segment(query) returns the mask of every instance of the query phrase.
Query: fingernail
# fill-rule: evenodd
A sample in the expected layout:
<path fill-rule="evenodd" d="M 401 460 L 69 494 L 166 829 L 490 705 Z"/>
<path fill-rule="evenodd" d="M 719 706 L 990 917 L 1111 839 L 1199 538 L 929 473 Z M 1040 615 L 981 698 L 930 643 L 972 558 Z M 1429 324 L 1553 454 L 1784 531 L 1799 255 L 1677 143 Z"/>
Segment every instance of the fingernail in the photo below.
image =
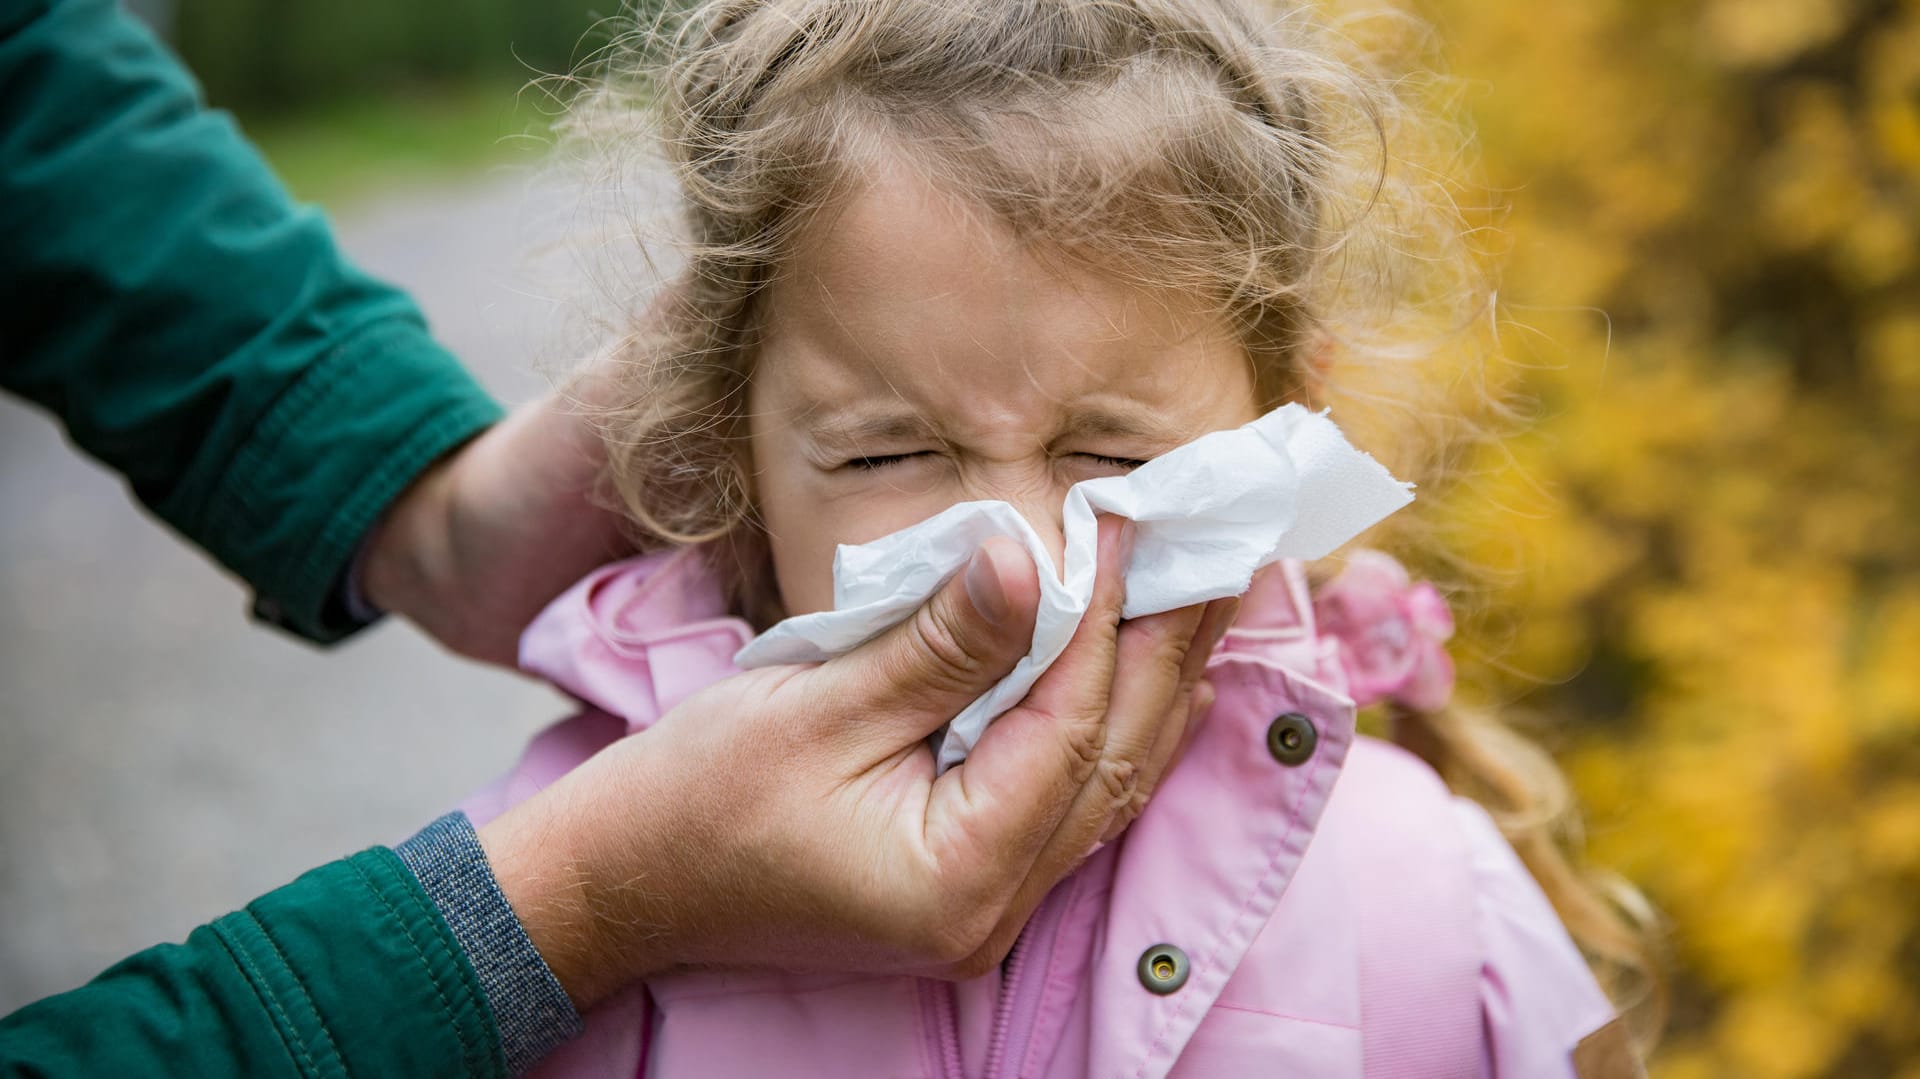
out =
<path fill-rule="evenodd" d="M 1231 627 L 1236 618 L 1242 601 L 1236 597 L 1227 601 L 1213 630 L 1213 645 L 1217 646 Z"/>
<path fill-rule="evenodd" d="M 1119 556 L 1122 566 L 1126 565 L 1130 560 L 1134 547 L 1136 535 L 1136 523 L 1131 519 L 1123 518 L 1118 540 Z"/>
<path fill-rule="evenodd" d="M 976 551 L 969 561 L 965 574 L 965 586 L 970 599 L 976 609 L 989 623 L 999 625 L 1009 614 L 1009 601 L 988 552 L 983 548 Z"/>

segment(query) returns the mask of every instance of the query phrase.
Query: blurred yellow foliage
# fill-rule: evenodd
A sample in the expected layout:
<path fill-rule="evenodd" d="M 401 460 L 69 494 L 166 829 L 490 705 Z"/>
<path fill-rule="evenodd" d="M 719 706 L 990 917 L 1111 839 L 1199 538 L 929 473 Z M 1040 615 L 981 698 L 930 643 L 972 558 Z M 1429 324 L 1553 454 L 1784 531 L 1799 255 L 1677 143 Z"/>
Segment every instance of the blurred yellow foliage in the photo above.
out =
<path fill-rule="evenodd" d="M 1547 5 L 1428 0 L 1416 8 L 1445 44 L 1488 186 L 1505 205 L 1495 222 L 1510 238 L 1500 297 L 1512 388 L 1538 406 L 1539 421 L 1470 465 L 1449 511 L 1468 558 L 1514 585 L 1462 637 L 1471 682 L 1540 714 L 1587 807 L 1591 856 L 1638 882 L 1671 923 L 1673 1013 L 1654 1072 L 1669 1077 L 1920 1076 L 1920 483 L 1920 25 L 1920 2 L 1876 0 L 1593 0 Z"/>

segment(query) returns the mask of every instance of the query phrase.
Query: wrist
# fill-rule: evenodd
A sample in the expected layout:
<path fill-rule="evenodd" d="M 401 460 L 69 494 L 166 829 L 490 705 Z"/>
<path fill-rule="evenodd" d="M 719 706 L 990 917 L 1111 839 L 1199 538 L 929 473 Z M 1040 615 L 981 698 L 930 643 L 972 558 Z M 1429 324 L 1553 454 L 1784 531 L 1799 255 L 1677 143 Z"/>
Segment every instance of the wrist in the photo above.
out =
<path fill-rule="evenodd" d="M 450 548 L 450 485 L 448 478 L 450 458 L 445 458 L 431 465 L 395 499 L 370 532 L 360 567 L 359 583 L 365 600 L 378 610 L 404 615 L 417 622 L 433 591 Z"/>
<path fill-rule="evenodd" d="M 437 910 L 469 964 L 490 1009 L 510 1074 L 523 1075 L 552 1049 L 581 1031 L 579 1013 L 525 932 L 505 898 L 467 817 L 457 812 L 441 818 L 393 849 Z"/>
<path fill-rule="evenodd" d="M 675 803 L 660 792 L 646 789 L 651 753 L 605 753 L 479 830 L 479 839 L 501 889 L 532 942 L 576 1007 L 583 1012 L 633 981 L 667 970 L 682 960 L 675 952 L 683 925 L 675 902 L 691 892 L 687 882 L 675 879 L 672 868 L 683 863 L 670 843 L 676 828 L 665 818 Z"/>

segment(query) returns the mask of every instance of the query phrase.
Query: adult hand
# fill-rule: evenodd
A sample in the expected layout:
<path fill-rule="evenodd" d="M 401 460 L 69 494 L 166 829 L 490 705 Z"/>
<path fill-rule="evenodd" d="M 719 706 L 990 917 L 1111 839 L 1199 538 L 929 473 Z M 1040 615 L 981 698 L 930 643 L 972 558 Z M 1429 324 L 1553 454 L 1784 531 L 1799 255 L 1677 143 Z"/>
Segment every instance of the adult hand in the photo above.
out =
<path fill-rule="evenodd" d="M 1040 593 L 1034 565 L 1017 543 L 991 540 L 916 616 L 852 653 L 820 665 L 746 671 L 689 698 L 648 731 L 614 744 L 568 776 L 482 829 L 481 840 L 503 889 L 534 942 L 578 1006 L 590 1006 L 630 980 L 689 964 L 973 977 L 999 963 L 1046 892 L 1137 813 L 1211 695 L 1200 678 L 1207 654 L 1232 617 L 1231 600 L 1120 623 L 1121 578 L 1130 528 L 1103 519 L 1093 605 L 1068 649 L 1021 703 L 994 722 L 965 763 L 937 778 L 925 737 L 1009 671 L 1029 646 Z"/>
<path fill-rule="evenodd" d="M 549 601 L 594 568 L 632 552 L 619 515 L 594 501 L 593 490 L 605 460 L 604 448 L 581 402 L 602 392 L 607 372 L 590 372 L 572 386 L 527 405 L 431 467 L 396 500 L 372 535 L 361 580 L 369 600 L 382 609 L 406 616 L 456 653 L 504 665 L 514 664 L 520 632 Z"/>

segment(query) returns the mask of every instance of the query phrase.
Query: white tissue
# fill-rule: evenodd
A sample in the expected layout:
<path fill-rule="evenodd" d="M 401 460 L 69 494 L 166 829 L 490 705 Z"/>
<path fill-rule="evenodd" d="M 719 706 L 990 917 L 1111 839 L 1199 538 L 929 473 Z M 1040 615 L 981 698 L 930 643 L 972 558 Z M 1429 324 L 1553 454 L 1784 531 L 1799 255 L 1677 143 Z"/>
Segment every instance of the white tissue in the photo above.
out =
<path fill-rule="evenodd" d="M 1019 702 L 1065 648 L 1089 604 L 1095 575 L 1096 511 L 1135 520 L 1134 550 L 1125 571 L 1124 617 L 1133 618 L 1246 592 L 1255 571 L 1282 558 L 1317 559 L 1412 500 L 1411 488 L 1349 443 L 1327 416 L 1289 403 L 1240 428 L 1209 434 L 1121 475 L 1080 482 L 1068 491 L 1064 508 L 1065 574 L 1039 573 L 1042 593 L 1031 650 L 1006 677 L 955 717 L 939 742 L 941 772 L 964 760 L 993 718 Z M 788 618 L 751 641 L 735 657 L 741 668 L 821 661 L 851 650 L 910 615 L 994 535 L 1020 540 L 1040 567 L 1052 566 L 1051 556 L 1032 526 L 1006 501 L 959 503 L 931 518 L 870 543 L 839 547 L 834 563 L 835 610 Z"/>

